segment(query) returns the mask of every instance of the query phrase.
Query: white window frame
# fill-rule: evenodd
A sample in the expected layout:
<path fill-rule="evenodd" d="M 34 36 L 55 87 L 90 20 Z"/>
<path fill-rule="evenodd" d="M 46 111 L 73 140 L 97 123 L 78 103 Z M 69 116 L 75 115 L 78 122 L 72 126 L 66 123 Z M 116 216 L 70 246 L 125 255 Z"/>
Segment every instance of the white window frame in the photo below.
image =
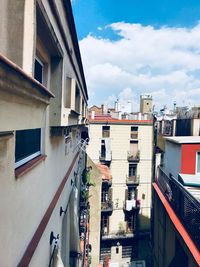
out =
<path fill-rule="evenodd" d="M 198 152 L 200 155 L 200 151 L 196 151 L 196 174 L 199 174 L 200 172 L 200 170 L 198 173 Z"/>
<path fill-rule="evenodd" d="M 15 163 L 15 169 L 23 165 L 33 159 L 42 154 L 43 148 L 43 130 L 44 129 L 40 128 L 41 129 L 40 144 L 40 150 L 34 153 L 23 159 L 16 162 Z"/>

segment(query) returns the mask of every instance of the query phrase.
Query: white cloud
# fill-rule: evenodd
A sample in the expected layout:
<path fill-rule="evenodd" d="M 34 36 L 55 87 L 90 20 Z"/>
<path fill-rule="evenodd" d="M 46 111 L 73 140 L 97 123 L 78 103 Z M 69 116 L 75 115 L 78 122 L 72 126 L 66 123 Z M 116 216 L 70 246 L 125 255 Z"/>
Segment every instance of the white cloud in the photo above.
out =
<path fill-rule="evenodd" d="M 112 99 L 123 96 L 127 94 L 131 101 L 135 102 L 139 102 L 139 95 L 145 93 L 152 93 L 157 109 L 166 104 L 170 107 L 175 100 L 178 105 L 187 104 L 200 104 L 200 23 L 191 29 L 185 28 L 176 28 L 164 27 L 157 29 L 151 26 L 143 26 L 139 24 L 132 24 L 120 22 L 106 26 L 121 38 L 116 41 L 101 38 L 90 35 L 80 41 L 80 46 L 89 93 L 92 93 L 90 100 L 91 105 L 94 103 L 99 104 Z"/>

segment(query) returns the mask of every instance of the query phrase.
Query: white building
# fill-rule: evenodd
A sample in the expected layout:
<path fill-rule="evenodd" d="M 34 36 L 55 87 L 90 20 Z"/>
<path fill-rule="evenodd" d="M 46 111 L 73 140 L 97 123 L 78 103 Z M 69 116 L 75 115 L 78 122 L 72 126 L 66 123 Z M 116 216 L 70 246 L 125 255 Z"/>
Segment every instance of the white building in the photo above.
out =
<path fill-rule="evenodd" d="M 90 143 L 87 152 L 91 159 L 96 163 L 100 162 L 109 167 L 112 177 L 112 181 L 104 181 L 102 184 L 102 196 L 101 200 L 102 204 L 101 223 L 101 261 L 105 256 L 109 258 L 111 262 L 123 263 L 141 257 L 138 251 L 140 244 L 136 240 L 143 233 L 149 233 L 150 229 L 151 197 L 152 158 L 153 129 L 151 120 L 132 120 L 114 119 L 110 116 L 98 116 L 90 120 L 89 130 L 90 138 Z"/>
<path fill-rule="evenodd" d="M 0 37 L 1 41 L 0 48 L 0 175 L 0 239 L 0 265 L 6 267 L 21 266 L 49 266 L 55 240 L 50 245 L 50 237 L 59 237 L 61 256 L 65 266 L 78 266 L 81 261 L 78 221 L 79 209 L 78 210 L 80 181 L 82 172 L 85 167 L 85 154 L 81 149 L 80 141 L 87 136 L 84 126 L 86 118 L 87 102 L 88 96 L 83 71 L 70 1 L 57 1 L 31 0 L 9 1 L 1 1 L 0 18 Z"/>

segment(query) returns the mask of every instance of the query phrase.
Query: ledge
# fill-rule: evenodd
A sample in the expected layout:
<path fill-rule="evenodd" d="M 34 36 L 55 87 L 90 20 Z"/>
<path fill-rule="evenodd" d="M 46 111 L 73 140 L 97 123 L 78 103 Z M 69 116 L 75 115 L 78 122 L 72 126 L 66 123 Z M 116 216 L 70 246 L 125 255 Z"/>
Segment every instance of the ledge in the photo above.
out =
<path fill-rule="evenodd" d="M 9 131 L 5 132 L 0 132 L 0 141 L 9 139 L 9 138 L 13 137 L 14 134 L 13 131 Z"/>
<path fill-rule="evenodd" d="M 28 172 L 35 167 L 46 158 L 46 155 L 41 155 L 31 160 L 25 164 L 21 166 L 16 169 L 15 170 L 15 178 L 17 179 L 19 178 Z"/>
<path fill-rule="evenodd" d="M 7 58 L 0 54 L 0 91 L 2 91 L 8 94 L 17 95 L 24 98 L 24 97 L 42 102 L 48 105 L 51 97 L 55 96 L 43 85 L 36 80 L 31 76 L 24 72 L 24 70 L 22 69 Z"/>

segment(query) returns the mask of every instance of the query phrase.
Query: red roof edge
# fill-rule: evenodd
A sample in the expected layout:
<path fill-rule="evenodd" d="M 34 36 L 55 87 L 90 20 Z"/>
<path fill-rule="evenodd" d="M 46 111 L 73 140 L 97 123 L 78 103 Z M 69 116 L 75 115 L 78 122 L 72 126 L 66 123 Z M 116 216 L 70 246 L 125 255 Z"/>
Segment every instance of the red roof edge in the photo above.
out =
<path fill-rule="evenodd" d="M 153 183 L 153 186 L 160 199 L 164 206 L 172 222 L 179 233 L 182 237 L 186 245 L 189 249 L 194 258 L 198 264 L 199 267 L 200 265 L 200 253 L 196 246 L 190 237 L 184 226 L 182 224 L 176 215 L 168 202 L 164 196 L 156 183 Z"/>

